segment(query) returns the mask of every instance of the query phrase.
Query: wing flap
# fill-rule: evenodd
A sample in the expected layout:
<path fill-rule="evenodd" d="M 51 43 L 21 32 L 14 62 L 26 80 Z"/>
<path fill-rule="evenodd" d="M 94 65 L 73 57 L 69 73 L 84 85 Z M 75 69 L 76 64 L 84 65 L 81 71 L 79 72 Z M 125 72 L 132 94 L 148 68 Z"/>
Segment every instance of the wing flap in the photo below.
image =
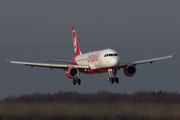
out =
<path fill-rule="evenodd" d="M 167 59 L 175 57 L 175 56 L 173 53 L 172 55 L 161 57 L 150 59 L 143 60 L 137 61 L 132 62 L 120 65 L 118 68 L 118 69 L 126 67 L 128 65 L 135 65 L 135 66 L 140 64 L 149 63 L 151 64 L 152 63 L 156 61 Z"/>
<path fill-rule="evenodd" d="M 62 60 L 50 59 L 44 59 L 44 61 L 51 62 L 59 62 L 68 63 L 72 63 L 74 61 L 68 60 Z"/>
<path fill-rule="evenodd" d="M 18 64 L 34 67 L 34 66 L 37 67 L 43 67 L 52 68 L 50 69 L 54 68 L 65 69 L 69 67 L 75 67 L 79 69 L 89 69 L 89 66 L 74 65 L 66 64 L 55 64 L 41 63 L 28 62 L 14 61 L 8 60 L 4 60 L 7 62 L 14 64 Z"/>
<path fill-rule="evenodd" d="M 155 61 L 166 59 L 175 57 L 174 53 L 173 55 L 172 55 L 161 57 L 151 59 L 143 60 L 132 62 L 132 64 L 137 65 L 138 64 L 149 63 L 153 63 Z"/>

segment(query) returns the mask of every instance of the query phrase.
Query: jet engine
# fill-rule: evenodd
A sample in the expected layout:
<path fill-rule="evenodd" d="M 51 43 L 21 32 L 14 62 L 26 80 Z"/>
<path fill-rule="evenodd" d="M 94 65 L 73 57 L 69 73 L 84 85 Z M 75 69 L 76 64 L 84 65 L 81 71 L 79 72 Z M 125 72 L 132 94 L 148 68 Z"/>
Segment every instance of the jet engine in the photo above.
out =
<path fill-rule="evenodd" d="M 74 67 L 69 67 L 71 68 L 67 68 L 65 72 L 66 76 L 71 79 L 78 77 L 79 73 L 80 73 L 78 69 Z"/>
<path fill-rule="evenodd" d="M 136 71 L 136 69 L 134 65 L 127 65 L 124 69 L 124 74 L 129 77 L 131 77 L 135 75 Z"/>

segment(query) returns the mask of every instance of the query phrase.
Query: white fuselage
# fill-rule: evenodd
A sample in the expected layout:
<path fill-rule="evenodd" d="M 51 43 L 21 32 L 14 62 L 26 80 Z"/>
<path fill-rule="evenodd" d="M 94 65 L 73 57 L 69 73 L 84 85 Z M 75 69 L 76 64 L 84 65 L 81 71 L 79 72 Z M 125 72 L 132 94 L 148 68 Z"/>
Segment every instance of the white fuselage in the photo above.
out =
<path fill-rule="evenodd" d="M 88 65 L 90 69 L 87 71 L 83 73 L 99 73 L 106 72 L 109 70 L 107 69 L 112 69 L 118 67 L 120 64 L 120 57 L 118 56 L 116 51 L 112 49 L 103 49 L 105 50 L 101 50 L 87 53 L 79 55 L 75 57 L 75 62 L 79 65 Z"/>

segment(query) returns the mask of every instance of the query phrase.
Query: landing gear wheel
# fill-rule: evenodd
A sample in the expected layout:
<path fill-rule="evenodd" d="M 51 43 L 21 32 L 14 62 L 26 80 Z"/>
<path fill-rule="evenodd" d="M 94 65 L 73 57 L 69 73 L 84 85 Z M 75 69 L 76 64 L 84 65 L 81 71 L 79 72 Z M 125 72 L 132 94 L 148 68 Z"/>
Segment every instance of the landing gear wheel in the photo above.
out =
<path fill-rule="evenodd" d="M 114 78 L 111 77 L 111 82 L 113 85 L 114 81 Z"/>
<path fill-rule="evenodd" d="M 80 85 L 81 84 L 81 80 L 79 79 L 77 79 L 77 84 Z"/>
<path fill-rule="evenodd" d="M 119 78 L 117 76 L 116 78 L 117 70 L 120 70 L 117 68 L 115 69 L 108 69 L 108 72 L 107 70 L 109 77 L 108 76 L 108 81 L 109 81 L 113 84 L 115 81 L 118 85 L 119 81 Z"/>
<path fill-rule="evenodd" d="M 119 82 L 119 78 L 117 77 L 116 76 L 115 80 L 118 85 Z"/>
<path fill-rule="evenodd" d="M 77 80 L 73 79 L 73 85 L 76 85 L 76 81 Z"/>

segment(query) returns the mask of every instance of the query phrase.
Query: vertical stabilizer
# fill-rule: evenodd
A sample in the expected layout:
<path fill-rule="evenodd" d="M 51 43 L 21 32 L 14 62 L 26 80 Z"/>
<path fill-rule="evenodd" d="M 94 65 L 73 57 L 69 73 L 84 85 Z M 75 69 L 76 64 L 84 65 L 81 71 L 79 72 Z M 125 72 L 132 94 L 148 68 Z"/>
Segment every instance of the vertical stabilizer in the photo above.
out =
<path fill-rule="evenodd" d="M 82 54 L 81 53 L 81 52 L 78 41 L 77 35 L 75 29 L 75 28 L 76 27 L 72 26 L 72 34 L 73 40 L 74 50 L 75 56 Z"/>

